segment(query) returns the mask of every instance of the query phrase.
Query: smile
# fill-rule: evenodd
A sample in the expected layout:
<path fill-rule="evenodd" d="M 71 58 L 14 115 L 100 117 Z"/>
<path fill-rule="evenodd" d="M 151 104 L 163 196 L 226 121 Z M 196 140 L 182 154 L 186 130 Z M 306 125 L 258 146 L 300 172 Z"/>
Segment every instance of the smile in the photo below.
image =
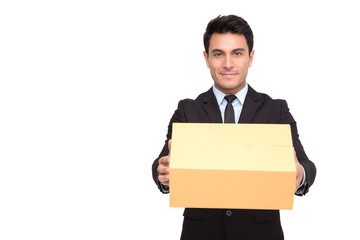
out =
<path fill-rule="evenodd" d="M 236 73 L 229 73 L 225 72 L 227 73 L 220 73 L 221 75 L 226 76 L 234 76 L 238 74 Z"/>

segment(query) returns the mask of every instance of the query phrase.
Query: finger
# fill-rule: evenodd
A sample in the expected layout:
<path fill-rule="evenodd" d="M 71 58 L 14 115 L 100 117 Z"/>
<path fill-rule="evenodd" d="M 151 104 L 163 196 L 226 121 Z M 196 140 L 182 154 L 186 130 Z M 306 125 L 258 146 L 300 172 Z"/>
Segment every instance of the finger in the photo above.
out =
<path fill-rule="evenodd" d="M 159 165 L 169 166 L 169 162 L 170 162 L 169 156 L 165 156 L 159 159 Z"/>
<path fill-rule="evenodd" d="M 167 185 L 169 184 L 169 175 L 168 174 L 166 175 L 160 175 L 159 174 L 158 179 L 162 184 Z"/>
<path fill-rule="evenodd" d="M 161 174 L 168 174 L 169 172 L 169 168 L 165 166 L 161 165 L 159 165 L 157 171 L 158 169 L 158 173 Z"/>

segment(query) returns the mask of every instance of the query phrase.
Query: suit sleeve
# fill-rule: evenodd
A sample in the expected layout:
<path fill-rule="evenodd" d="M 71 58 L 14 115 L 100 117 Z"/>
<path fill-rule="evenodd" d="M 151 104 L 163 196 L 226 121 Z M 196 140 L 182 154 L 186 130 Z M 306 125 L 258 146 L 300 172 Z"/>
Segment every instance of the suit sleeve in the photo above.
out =
<path fill-rule="evenodd" d="M 296 122 L 292 116 L 290 112 L 287 104 L 286 101 L 282 101 L 281 112 L 281 118 L 280 123 L 290 124 L 291 128 L 292 137 L 293 145 L 295 149 L 298 160 L 305 170 L 306 174 L 306 181 L 303 186 L 301 190 L 296 192 L 296 195 L 302 196 L 306 194 L 309 190 L 310 187 L 313 183 L 315 179 L 316 173 L 316 168 L 313 162 L 309 160 L 300 141 L 299 136 L 297 129 Z"/>
<path fill-rule="evenodd" d="M 183 100 L 182 100 L 178 103 L 178 107 L 177 109 L 173 115 L 168 126 L 168 130 L 165 142 L 161 152 L 160 152 L 159 156 L 155 160 L 152 165 L 152 173 L 153 179 L 156 184 L 161 192 L 163 193 L 167 193 L 169 192 L 168 188 L 165 187 L 159 182 L 158 177 L 158 173 L 157 169 L 159 164 L 158 163 L 159 159 L 164 156 L 166 156 L 169 154 L 168 143 L 171 138 L 172 134 L 172 124 L 175 122 L 185 122 L 185 118 L 183 108 Z"/>

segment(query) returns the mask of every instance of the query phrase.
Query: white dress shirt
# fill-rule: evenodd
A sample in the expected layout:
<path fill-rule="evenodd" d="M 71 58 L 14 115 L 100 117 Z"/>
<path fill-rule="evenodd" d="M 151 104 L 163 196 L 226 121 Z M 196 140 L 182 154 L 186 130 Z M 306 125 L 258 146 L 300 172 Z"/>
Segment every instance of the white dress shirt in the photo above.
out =
<path fill-rule="evenodd" d="M 235 122 L 238 123 L 246 96 L 248 91 L 248 84 L 246 83 L 245 87 L 235 94 L 233 94 L 237 97 L 232 103 L 234 110 L 235 118 Z M 222 120 L 224 123 L 224 114 L 227 103 L 227 101 L 224 97 L 228 94 L 223 93 L 214 86 L 213 87 L 213 91 L 215 96 L 221 112 Z"/>

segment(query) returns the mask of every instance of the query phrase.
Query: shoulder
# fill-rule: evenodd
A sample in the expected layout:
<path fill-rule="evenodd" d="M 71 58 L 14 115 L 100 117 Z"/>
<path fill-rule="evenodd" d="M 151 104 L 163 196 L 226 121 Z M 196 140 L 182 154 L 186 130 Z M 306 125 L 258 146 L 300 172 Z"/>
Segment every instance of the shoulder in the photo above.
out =
<path fill-rule="evenodd" d="M 262 120 L 270 122 L 279 123 L 291 122 L 293 121 L 283 119 L 290 119 L 289 114 L 290 116 L 289 109 L 287 103 L 284 99 L 274 99 L 267 94 L 255 91 L 254 89 L 249 86 L 249 90 L 244 104 L 244 108 L 250 109 L 251 108 L 257 108 L 257 117 L 261 117 L 261 121 Z"/>
<path fill-rule="evenodd" d="M 280 105 L 285 103 L 286 105 L 286 101 L 283 99 L 274 99 L 266 93 L 258 92 L 255 90 L 249 85 L 249 88 L 248 93 L 246 98 L 247 98 L 251 99 L 255 101 L 259 101 L 265 104 L 280 104 Z"/>
<path fill-rule="evenodd" d="M 179 101 L 179 104 L 188 105 L 197 105 L 197 104 L 210 101 L 213 98 L 215 98 L 215 96 L 212 90 L 212 88 L 209 89 L 209 90 L 200 94 L 194 99 L 186 98 Z"/>

